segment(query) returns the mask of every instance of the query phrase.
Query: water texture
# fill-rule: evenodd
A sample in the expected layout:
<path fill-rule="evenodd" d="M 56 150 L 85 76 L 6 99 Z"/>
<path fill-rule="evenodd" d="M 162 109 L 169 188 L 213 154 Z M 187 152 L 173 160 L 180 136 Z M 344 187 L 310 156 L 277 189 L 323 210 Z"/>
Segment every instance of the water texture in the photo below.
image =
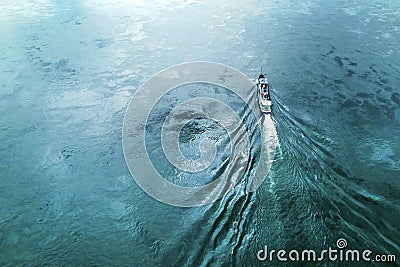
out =
<path fill-rule="evenodd" d="M 97 1 L 3 0 L 0 4 L 0 265 L 201 266 L 262 266 L 255 255 L 264 245 L 276 249 L 325 249 L 336 244 L 337 238 L 345 238 L 351 248 L 362 250 L 368 248 L 376 253 L 400 255 L 400 48 L 400 1 L 198 1 L 192 0 L 160 1 Z M 161 203 L 144 193 L 130 176 L 122 151 L 122 124 L 127 106 L 138 87 L 157 72 L 174 64 L 197 60 L 212 61 L 233 66 L 252 78 L 256 78 L 262 65 L 272 86 L 273 117 L 279 140 L 273 164 L 267 178 L 256 192 L 245 193 L 246 177 L 250 176 L 256 165 L 247 165 L 245 178 L 224 198 L 211 204 L 194 208 L 178 208 Z M 214 122 L 199 118 L 184 128 L 180 138 L 183 153 L 190 158 L 199 157 L 198 142 L 205 137 L 218 140 L 218 161 L 215 170 L 211 169 L 191 180 L 170 170 L 168 166 L 159 166 L 160 171 L 169 174 L 169 181 L 183 185 L 204 184 L 213 180 L 234 146 L 226 137 L 226 132 Z M 153 112 L 154 127 L 172 105 L 191 96 L 177 89 L 158 103 Z M 199 86 L 193 96 L 222 93 L 218 88 Z M 251 143 L 255 159 L 261 140 L 256 138 Z M 344 265 L 344 263 L 325 262 L 321 265 Z M 238 112 L 245 119 L 249 115 Z"/>

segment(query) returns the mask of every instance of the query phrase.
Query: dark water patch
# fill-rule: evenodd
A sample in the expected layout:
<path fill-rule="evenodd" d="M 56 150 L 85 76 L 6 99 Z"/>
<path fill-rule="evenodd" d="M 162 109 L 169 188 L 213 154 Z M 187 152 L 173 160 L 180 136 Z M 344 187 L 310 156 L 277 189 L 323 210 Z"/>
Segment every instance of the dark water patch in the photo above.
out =
<path fill-rule="evenodd" d="M 58 70 L 68 70 L 68 67 L 69 59 L 60 59 L 60 60 L 54 63 L 55 69 Z"/>
<path fill-rule="evenodd" d="M 363 74 L 359 75 L 359 78 L 363 79 L 367 79 L 370 74 L 370 72 L 364 72 Z"/>
<path fill-rule="evenodd" d="M 369 101 L 365 100 L 362 105 L 363 113 L 364 115 L 365 113 L 365 117 L 379 117 L 381 113 L 381 109 L 377 106 L 373 104 Z"/>
<path fill-rule="evenodd" d="M 388 72 L 383 69 L 382 68 L 381 72 L 383 75 L 387 76 L 390 74 Z"/>
<path fill-rule="evenodd" d="M 72 16 L 61 23 L 62 25 L 66 25 L 67 27 L 67 24 L 81 25 L 83 24 L 82 22 L 83 18 L 82 16 L 74 15 Z"/>
<path fill-rule="evenodd" d="M 400 93 L 394 92 L 391 96 L 391 100 L 399 106 L 400 106 Z"/>
<path fill-rule="evenodd" d="M 43 67 L 48 67 L 52 65 L 52 63 L 50 62 L 45 62 L 44 60 L 40 60 L 40 65 Z"/>
<path fill-rule="evenodd" d="M 350 69 L 348 69 L 346 75 L 347 77 L 351 77 L 355 74 L 358 74 L 356 72 Z"/>
<path fill-rule="evenodd" d="M 386 84 L 384 83 L 380 80 L 376 81 L 378 80 L 369 80 L 369 82 L 372 82 L 377 85 L 381 87 L 382 87 Z"/>
<path fill-rule="evenodd" d="M 196 118 L 189 122 L 182 130 L 179 136 L 179 141 L 186 143 L 193 141 L 200 135 L 208 130 L 212 126 L 208 125 L 203 125 L 205 124 L 201 122 L 203 118 Z M 212 121 L 211 124 L 215 129 L 217 128 L 216 123 L 217 122 Z"/>
<path fill-rule="evenodd" d="M 388 80 L 386 79 L 382 79 L 384 78 L 380 79 L 380 83 L 383 85 L 388 83 Z"/>
<path fill-rule="evenodd" d="M 336 52 L 334 50 L 330 50 L 324 54 L 322 55 L 326 56 L 334 53 Z"/>
<path fill-rule="evenodd" d="M 342 58 L 338 56 L 337 56 L 334 58 L 335 62 L 339 65 L 337 66 L 343 67 L 344 65 Z"/>
<path fill-rule="evenodd" d="M 360 92 L 356 94 L 357 97 L 364 98 L 371 98 L 371 94 L 369 94 L 364 92 Z"/>
<path fill-rule="evenodd" d="M 45 125 L 44 121 L 40 121 L 42 122 L 36 122 L 29 126 L 25 127 L 20 131 L 20 135 L 25 135 L 36 131 L 45 127 Z"/>
<path fill-rule="evenodd" d="M 376 97 L 376 101 L 377 99 L 379 103 L 383 104 L 382 107 L 390 107 L 391 103 L 391 101 L 390 100 L 379 95 L 377 95 Z"/>
<path fill-rule="evenodd" d="M 362 104 L 362 101 L 355 99 L 348 99 L 342 103 L 341 106 L 342 109 L 354 108 Z"/>
<path fill-rule="evenodd" d="M 23 47 L 28 51 L 30 52 L 26 53 L 30 56 L 34 55 L 33 54 L 32 52 L 42 52 L 42 48 L 41 47 L 36 45 L 31 45 L 33 46 Z"/>
<path fill-rule="evenodd" d="M 335 78 L 334 83 L 339 84 L 344 84 L 345 83 L 344 80 L 340 79 L 336 79 Z"/>
<path fill-rule="evenodd" d="M 384 86 L 385 91 L 389 92 L 393 92 L 393 88 L 389 86 L 385 85 L 387 86 Z"/>
<path fill-rule="evenodd" d="M 383 74 L 386 76 L 387 76 L 387 72 L 383 71 L 385 70 L 380 70 L 380 72 L 374 67 L 375 66 L 369 66 L 369 70 L 370 68 L 375 75 L 376 73 L 376 75 L 378 81 L 374 81 L 376 84 L 381 85 L 382 85 L 382 86 L 387 84 L 388 83 L 388 79 L 387 78 L 383 78 L 381 74 L 379 73 L 381 72 Z"/>
<path fill-rule="evenodd" d="M 113 42 L 114 41 L 110 38 L 98 38 L 100 39 L 96 39 L 93 41 L 94 43 L 97 47 L 98 48 L 104 48 L 110 46 Z"/>
<path fill-rule="evenodd" d="M 340 92 L 336 92 L 335 94 L 337 98 L 342 99 L 346 99 L 346 95 Z"/>
<path fill-rule="evenodd" d="M 321 74 L 320 77 L 319 81 L 320 83 L 325 85 L 325 84 L 331 80 L 329 77 L 324 74 Z"/>
<path fill-rule="evenodd" d="M 58 157 L 61 159 L 68 159 L 73 156 L 76 152 L 76 149 L 72 148 L 66 148 L 62 150 L 61 151 Z"/>
<path fill-rule="evenodd" d="M 391 120 L 395 120 L 396 118 L 396 114 L 397 108 L 393 107 L 387 107 L 383 112 L 387 119 Z M 394 158 L 393 160 L 395 160 Z"/>

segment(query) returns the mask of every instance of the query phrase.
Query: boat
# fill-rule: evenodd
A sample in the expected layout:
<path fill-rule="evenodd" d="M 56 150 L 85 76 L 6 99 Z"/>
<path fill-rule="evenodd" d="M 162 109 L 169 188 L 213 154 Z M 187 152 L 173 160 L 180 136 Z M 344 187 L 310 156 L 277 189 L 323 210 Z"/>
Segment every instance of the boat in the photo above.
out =
<path fill-rule="evenodd" d="M 267 77 L 261 73 L 256 81 L 257 89 L 257 95 L 259 107 L 261 112 L 266 115 L 271 114 L 272 110 L 272 103 L 270 93 L 270 88 Z"/>

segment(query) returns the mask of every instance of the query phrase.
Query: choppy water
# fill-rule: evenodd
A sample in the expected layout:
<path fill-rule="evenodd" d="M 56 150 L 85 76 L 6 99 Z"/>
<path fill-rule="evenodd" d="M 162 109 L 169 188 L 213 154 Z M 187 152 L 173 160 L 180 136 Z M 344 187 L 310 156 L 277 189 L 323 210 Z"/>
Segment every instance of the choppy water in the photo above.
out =
<path fill-rule="evenodd" d="M 351 248 L 370 249 L 376 253 L 400 255 L 400 198 L 400 31 L 400 1 L 248 1 L 241 3 L 234 1 L 96 1 L 5 1 L 0 6 L 0 265 L 91 265 L 178 266 L 261 265 L 255 254 L 266 245 L 276 249 L 323 249 L 334 245 L 339 237 L 345 238 Z M 132 179 L 124 161 L 121 143 L 122 123 L 127 105 L 138 87 L 153 74 L 170 65 L 193 60 L 208 60 L 230 65 L 253 77 L 257 77 L 259 66 L 263 66 L 273 87 L 274 119 L 279 141 L 272 169 L 262 186 L 254 193 L 244 193 L 240 184 L 222 200 L 197 208 L 177 208 L 160 203 L 143 192 Z M 195 145 L 201 135 L 217 138 L 224 136 L 224 131 L 206 120 L 184 129 Z M 220 138 L 221 160 L 232 145 Z M 205 183 L 215 178 L 206 175 L 201 182 Z M 196 156 L 196 150 L 183 152 Z"/>

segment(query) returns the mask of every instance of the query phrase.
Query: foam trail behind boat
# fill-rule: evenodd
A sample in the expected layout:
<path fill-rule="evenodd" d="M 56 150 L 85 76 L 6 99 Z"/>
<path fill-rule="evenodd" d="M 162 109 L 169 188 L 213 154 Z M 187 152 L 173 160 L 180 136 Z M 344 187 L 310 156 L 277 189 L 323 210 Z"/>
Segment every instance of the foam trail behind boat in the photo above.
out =
<path fill-rule="evenodd" d="M 275 126 L 273 121 L 271 115 L 263 115 L 259 121 L 259 124 L 262 135 L 262 147 L 261 152 L 259 165 L 251 184 L 249 190 L 251 192 L 258 188 L 265 179 L 265 175 L 267 175 L 274 160 L 275 152 L 276 147 L 279 143 Z"/>

